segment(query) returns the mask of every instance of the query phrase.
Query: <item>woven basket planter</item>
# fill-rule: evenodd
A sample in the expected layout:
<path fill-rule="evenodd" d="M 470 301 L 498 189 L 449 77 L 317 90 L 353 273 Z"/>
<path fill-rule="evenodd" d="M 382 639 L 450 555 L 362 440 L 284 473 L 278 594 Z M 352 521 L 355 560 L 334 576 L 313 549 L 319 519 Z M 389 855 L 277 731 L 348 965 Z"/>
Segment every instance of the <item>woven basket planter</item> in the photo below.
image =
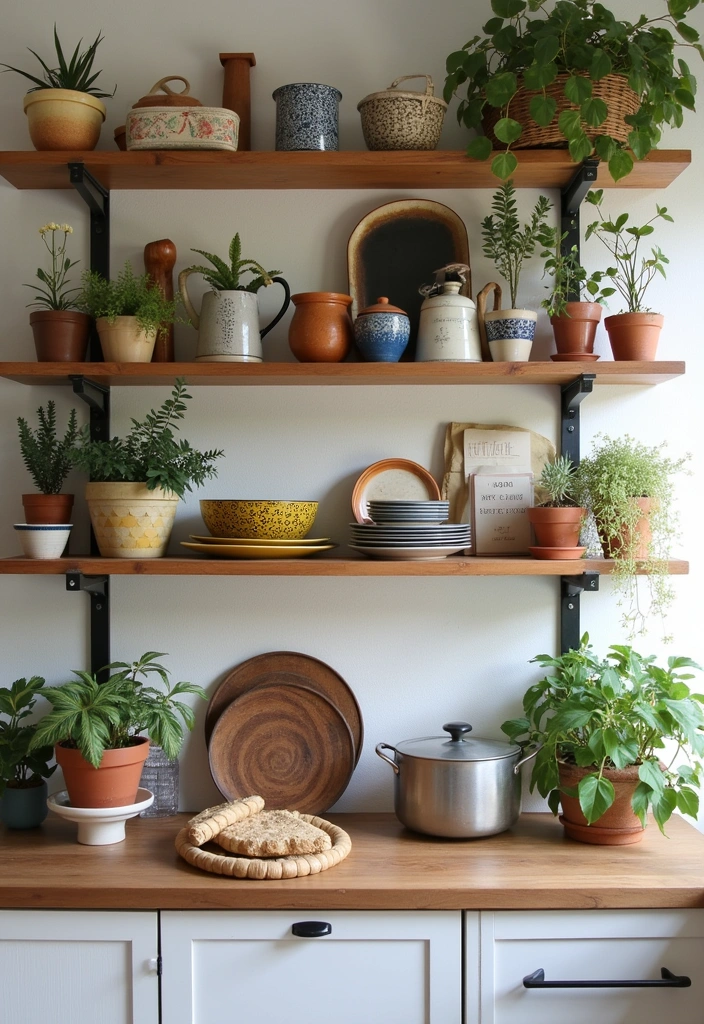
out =
<path fill-rule="evenodd" d="M 542 95 L 542 90 L 530 91 L 520 87 L 510 102 L 510 116 L 523 126 L 523 132 L 519 140 L 512 144 L 512 149 L 543 148 L 567 148 L 568 142 L 558 128 L 559 115 L 564 111 L 579 109 L 577 105 L 570 102 L 564 95 L 564 86 L 570 75 L 561 73 L 544 91 L 546 96 L 555 99 L 557 103 L 556 113 L 551 123 L 543 128 L 530 118 L 529 106 L 533 96 Z M 625 116 L 636 113 L 640 106 L 640 100 L 637 94 L 631 90 L 624 76 L 612 74 L 592 83 L 592 97 L 604 100 L 610 110 L 606 120 L 596 128 L 582 122 L 583 129 L 589 138 L 601 134 L 608 135 L 622 143 L 626 143 L 632 128 L 625 120 Z M 482 124 L 485 135 L 502 148 L 505 144 L 498 141 L 493 134 L 494 126 L 503 114 L 499 108 L 487 108 Z"/>

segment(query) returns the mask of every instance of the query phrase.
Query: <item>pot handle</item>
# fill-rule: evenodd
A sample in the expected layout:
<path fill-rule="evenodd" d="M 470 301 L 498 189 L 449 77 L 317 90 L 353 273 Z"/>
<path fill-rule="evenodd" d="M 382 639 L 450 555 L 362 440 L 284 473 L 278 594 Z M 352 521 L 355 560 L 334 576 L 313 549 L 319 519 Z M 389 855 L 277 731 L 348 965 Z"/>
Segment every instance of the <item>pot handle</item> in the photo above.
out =
<path fill-rule="evenodd" d="M 266 335 L 281 319 L 287 310 L 290 303 L 290 290 L 288 284 L 282 277 L 277 276 L 272 278 L 272 282 L 278 282 L 283 286 L 285 293 L 284 302 L 279 311 L 266 327 L 260 330 L 260 336 L 262 340 Z"/>
<path fill-rule="evenodd" d="M 178 279 L 178 286 L 182 301 L 194 328 L 198 330 L 200 321 L 198 314 L 193 306 L 187 291 L 186 282 L 189 275 L 196 272 L 195 268 L 187 268 L 180 272 Z"/>
<path fill-rule="evenodd" d="M 501 307 L 502 289 L 498 283 L 492 282 L 484 287 L 478 294 L 476 303 L 478 324 L 480 336 L 482 357 L 483 361 L 491 361 L 492 358 L 487 339 L 485 323 L 485 315 L 488 296 L 493 292 L 493 307 L 494 311 L 498 311 Z"/>
<path fill-rule="evenodd" d="M 514 765 L 513 772 L 516 776 L 518 774 L 522 765 L 534 758 L 537 754 L 542 748 L 544 744 L 539 743 L 531 753 L 525 756 Z"/>
<path fill-rule="evenodd" d="M 389 758 L 386 754 L 382 753 L 382 749 L 390 750 L 396 753 L 396 749 L 394 747 L 384 743 L 379 743 L 375 748 L 377 755 L 391 766 L 395 774 L 399 775 L 399 767 L 397 763 Z"/>

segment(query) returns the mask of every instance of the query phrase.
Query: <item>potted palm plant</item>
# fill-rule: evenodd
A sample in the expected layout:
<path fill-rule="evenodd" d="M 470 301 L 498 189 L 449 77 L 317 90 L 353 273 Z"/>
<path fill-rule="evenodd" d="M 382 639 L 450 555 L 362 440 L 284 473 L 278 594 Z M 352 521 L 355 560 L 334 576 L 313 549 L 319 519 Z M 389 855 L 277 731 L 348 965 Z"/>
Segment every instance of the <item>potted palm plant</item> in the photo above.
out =
<path fill-rule="evenodd" d="M 542 494 L 542 501 L 528 510 L 528 518 L 535 532 L 537 546 L 530 549 L 535 557 L 550 559 L 576 559 L 581 557 L 587 549 L 579 546 L 580 529 L 587 512 L 573 497 L 576 490 L 575 466 L 568 456 L 559 456 L 546 463 L 536 486 Z"/>
<path fill-rule="evenodd" d="M 101 100 L 115 94 L 102 92 L 95 83 L 101 72 L 93 72 L 93 66 L 98 46 L 103 38 L 100 33 L 88 48 L 81 52 L 82 38 L 68 61 L 65 56 L 54 25 L 55 66 L 48 65 L 34 50 L 30 49 L 41 65 L 41 77 L 6 64 L 0 66 L 23 76 L 34 84 L 24 98 L 24 109 L 27 115 L 30 137 L 35 149 L 40 151 L 55 150 L 70 151 L 93 150 L 98 141 L 102 124 L 106 116 L 106 109 Z"/>
<path fill-rule="evenodd" d="M 657 274 L 665 277 L 665 266 L 669 261 L 658 247 L 651 248 L 650 256 L 643 256 L 639 251 L 641 240 L 654 232 L 653 224 L 659 220 L 674 222 L 665 207 L 656 206 L 656 215 L 640 227 L 628 225 L 629 214 L 623 213 L 615 219 L 604 217 L 601 207 L 603 190 L 589 191 L 586 200 L 596 208 L 598 219 L 587 226 L 586 239 L 595 235 L 608 250 L 615 263 L 604 272 L 597 272 L 593 277 L 598 284 L 605 278 L 610 287 L 601 294 L 608 295 L 618 291 L 626 304 L 626 311 L 605 318 L 604 322 L 615 360 L 654 360 L 664 319 L 661 314 L 651 312 L 645 305 L 645 293 Z"/>
<path fill-rule="evenodd" d="M 157 659 L 165 655 L 148 651 L 133 663 L 115 662 L 107 666 L 111 674 L 105 682 L 98 683 L 96 676 L 84 671 L 73 672 L 75 679 L 43 691 L 53 708 L 40 722 L 30 745 L 30 750 L 53 745 L 57 762 L 62 768 L 71 804 L 76 807 L 118 807 L 133 805 L 150 741 L 159 745 L 170 759 L 177 757 L 184 737 L 184 728 L 193 729 L 195 713 L 181 698 L 188 693 L 207 698 L 204 689 L 190 682 L 179 682 L 171 686 L 168 671 Z"/>
<path fill-rule="evenodd" d="M 664 619 L 674 596 L 669 580 L 668 560 L 677 531 L 677 515 L 675 507 L 674 480 L 677 473 L 684 471 L 690 455 L 675 459 L 664 454 L 665 443 L 649 447 L 628 435 L 619 438 L 596 434 L 591 452 L 582 459 L 575 475 L 575 496 L 593 515 L 605 555 L 613 560 L 612 579 L 623 608 L 623 623 L 631 637 L 645 632 L 648 610 L 641 607 L 638 585 L 638 572 L 647 577 L 650 593 L 650 613 Z"/>
<path fill-rule="evenodd" d="M 47 816 L 47 779 L 53 774 L 56 766 L 48 766 L 54 754 L 51 745 L 30 747 L 38 726 L 25 720 L 32 715 L 36 700 L 45 682 L 42 677 L 34 676 L 28 680 L 22 677 L 8 687 L 0 688 L 0 745 L 0 819 L 10 828 L 31 828 L 40 825 Z"/>
<path fill-rule="evenodd" d="M 71 410 L 63 438 L 57 437 L 55 402 L 49 399 L 46 410 L 41 405 L 37 411 L 39 426 L 33 430 L 22 416 L 17 419 L 21 452 L 24 463 L 39 493 L 22 494 L 22 501 L 26 522 L 30 524 L 69 524 L 75 495 L 59 493 L 72 467 L 71 457 L 77 443 L 79 434 L 76 410 Z"/>
<path fill-rule="evenodd" d="M 492 15 L 477 35 L 447 57 L 444 96 L 446 102 L 459 90 L 465 91 L 456 113 L 461 124 L 478 133 L 468 144 L 468 156 L 483 160 L 492 157 L 492 172 L 503 180 L 512 176 L 518 164 L 517 149 L 564 146 L 578 164 L 593 154 L 606 163 L 615 182 L 631 172 L 634 159 L 640 160 L 657 146 L 664 126 L 681 127 L 685 110 L 695 110 L 696 81 L 687 63 L 678 55 L 681 45 L 702 54 L 697 30 L 686 21 L 687 15 L 699 5 L 699 0 L 664 0 L 660 15 L 641 14 L 632 22 L 619 18 L 600 0 L 491 0 Z"/>
<path fill-rule="evenodd" d="M 699 805 L 698 789 L 702 773 L 700 759 L 704 753 L 704 695 L 691 692 L 687 684 L 694 676 L 687 669 L 700 667 L 687 657 L 669 657 L 666 666 L 657 665 L 655 656 L 643 657 L 628 646 L 612 645 L 605 659 L 595 654 L 585 633 L 578 650 L 571 650 L 556 658 L 543 654 L 533 659 L 547 674 L 523 694 L 524 717 L 505 722 L 501 729 L 514 742 L 540 745 L 532 767 L 531 786 L 546 798 L 554 815 L 562 808 L 561 818 L 567 835 L 582 842 L 615 846 L 640 841 L 649 809 L 662 832 L 674 810 L 696 817 Z M 666 744 L 676 752 L 664 755 Z"/>
<path fill-rule="evenodd" d="M 176 311 L 179 300 L 178 294 L 172 299 L 167 298 L 147 274 L 136 276 L 128 259 L 115 280 L 107 279 L 97 271 L 85 271 L 82 278 L 82 291 L 77 301 L 81 309 L 94 318 L 105 361 L 124 362 L 150 362 L 158 334 L 164 331 L 178 319 Z"/>
<path fill-rule="evenodd" d="M 556 227 L 544 229 L 539 240 L 544 249 L 539 255 L 545 260 L 543 276 L 553 279 L 549 285 L 550 295 L 541 301 L 541 305 L 547 312 L 552 326 L 557 352 L 550 357 L 554 361 L 595 361 L 600 357 L 593 352 L 596 331 L 602 315 L 602 301 L 615 292 L 614 288 L 606 287 L 600 290 L 599 285 L 601 277 L 598 273 L 589 277 L 586 270 L 579 260 L 579 251 L 576 245 L 566 249 L 567 233 L 560 233 Z M 584 290 L 593 301 L 580 299 Z"/>
<path fill-rule="evenodd" d="M 536 327 L 537 313 L 531 310 L 517 308 L 518 287 L 523 263 L 533 256 L 545 227 L 545 221 L 552 204 L 544 195 L 538 198 L 528 222 L 521 226 L 518 216 L 513 181 L 507 181 L 501 185 L 492 198 L 492 213 L 482 220 L 483 254 L 493 261 L 499 273 L 509 285 L 510 308 L 500 310 L 501 290 L 496 284 L 487 285 L 478 296 L 477 307 L 480 330 L 486 337 L 493 361 L 525 361 L 529 358 Z M 495 311 L 486 312 L 486 294 L 489 289 L 495 289 Z"/>
<path fill-rule="evenodd" d="M 229 361 L 238 362 L 263 361 L 261 340 L 282 318 L 290 303 L 290 292 L 287 282 L 278 275 L 280 271 L 266 271 L 259 262 L 242 256 L 240 236 L 237 232 L 231 241 L 227 260 L 201 249 L 191 249 L 206 258 L 211 266 L 195 265 L 185 269 L 179 275 L 178 282 L 185 306 L 192 323 L 198 331 L 197 361 Z M 276 315 L 264 329 L 259 328 L 257 291 L 262 287 L 268 287 L 276 281 L 284 287 L 284 303 Z M 192 274 L 201 274 L 211 287 L 203 296 L 200 315 L 196 311 L 187 290 L 187 279 Z M 245 274 L 253 275 L 249 281 L 243 280 Z"/>
<path fill-rule="evenodd" d="M 35 308 L 30 314 L 30 325 L 32 329 L 38 361 L 83 361 L 86 353 L 90 322 L 88 315 L 77 308 L 77 293 L 80 289 L 68 287 L 67 275 L 69 270 L 77 264 L 65 255 L 68 236 L 74 232 L 69 224 L 50 222 L 39 228 L 39 233 L 52 261 L 49 270 L 38 268 L 36 274 L 39 284 L 24 285 L 35 290 L 34 301 L 28 305 Z M 57 233 L 62 233 L 64 237 L 57 239 Z"/>
<path fill-rule="evenodd" d="M 213 462 L 224 454 L 221 450 L 198 451 L 184 439 L 178 440 L 174 434 L 187 409 L 186 401 L 190 399 L 184 380 L 179 377 L 170 396 L 158 410 L 151 409 L 142 422 L 133 419 L 131 429 L 124 438 L 114 437 L 107 441 L 92 440 L 87 427 L 80 432 L 77 445 L 71 454 L 73 465 L 89 474 L 91 482 L 86 485 L 86 496 L 92 525 L 101 556 L 108 557 L 150 558 L 163 556 L 166 549 L 175 517 L 178 502 L 193 485 L 199 486 L 217 474 Z"/>

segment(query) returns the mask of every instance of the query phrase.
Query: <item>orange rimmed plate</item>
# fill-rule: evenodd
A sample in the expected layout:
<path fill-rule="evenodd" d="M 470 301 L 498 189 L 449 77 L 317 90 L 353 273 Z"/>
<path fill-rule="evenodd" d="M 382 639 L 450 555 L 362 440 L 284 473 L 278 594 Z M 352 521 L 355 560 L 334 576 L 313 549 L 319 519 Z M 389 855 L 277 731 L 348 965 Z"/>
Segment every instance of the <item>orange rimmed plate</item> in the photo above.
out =
<path fill-rule="evenodd" d="M 427 469 L 412 461 L 399 458 L 390 458 L 375 463 L 366 468 L 355 483 L 352 494 L 352 511 L 357 523 L 367 523 L 371 521 L 368 510 L 368 501 L 373 500 L 440 500 L 441 496 L 439 486 Z"/>

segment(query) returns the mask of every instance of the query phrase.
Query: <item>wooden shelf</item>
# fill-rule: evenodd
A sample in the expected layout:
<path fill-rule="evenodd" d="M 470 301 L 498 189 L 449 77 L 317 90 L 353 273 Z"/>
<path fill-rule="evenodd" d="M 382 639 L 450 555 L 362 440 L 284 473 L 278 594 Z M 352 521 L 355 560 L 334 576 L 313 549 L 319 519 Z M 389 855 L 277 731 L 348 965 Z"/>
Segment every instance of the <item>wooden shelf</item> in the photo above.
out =
<path fill-rule="evenodd" d="M 57 559 L 28 559 L 20 556 L 0 559 L 0 575 L 62 575 L 69 571 L 77 571 L 85 575 L 194 576 L 394 577 L 503 576 L 547 576 L 580 575 L 588 570 L 607 575 L 612 572 L 613 561 L 600 559 L 558 560 L 543 560 L 528 558 L 490 558 L 450 556 L 439 561 L 397 561 L 357 557 L 337 557 L 314 556 L 298 559 L 209 559 L 190 556 L 147 559 L 107 558 L 85 555 L 76 555 Z M 689 570 L 689 563 L 681 560 L 668 561 L 669 575 L 686 575 Z"/>
<path fill-rule="evenodd" d="M 189 386 L 295 386 L 486 385 L 508 384 L 537 385 L 562 385 L 570 383 L 583 373 L 595 373 L 597 384 L 616 385 L 656 385 L 682 375 L 685 371 L 685 362 L 528 362 L 442 363 L 438 362 L 364 363 L 205 363 L 201 362 L 147 363 L 52 363 L 26 362 L 0 362 L 0 377 L 30 385 L 71 385 L 71 376 L 78 375 L 105 386 L 172 386 L 176 377 L 184 377 Z"/>
<path fill-rule="evenodd" d="M 204 152 L 182 151 L 120 152 L 62 152 L 8 151 L 0 153 L 0 175 L 19 189 L 70 189 L 68 162 L 83 162 L 91 174 L 107 189 L 175 189 L 204 190 L 235 189 L 413 189 L 496 188 L 498 181 L 491 173 L 490 160 L 478 162 L 467 157 L 463 151 L 325 152 Z M 523 150 L 513 180 L 518 188 L 561 188 L 568 184 L 579 166 L 571 161 L 566 150 Z M 632 172 L 615 187 L 664 189 L 692 162 L 689 150 L 664 150 L 651 152 L 644 161 L 636 161 Z M 605 188 L 615 185 L 603 163 L 599 168 L 597 184 Z"/>

